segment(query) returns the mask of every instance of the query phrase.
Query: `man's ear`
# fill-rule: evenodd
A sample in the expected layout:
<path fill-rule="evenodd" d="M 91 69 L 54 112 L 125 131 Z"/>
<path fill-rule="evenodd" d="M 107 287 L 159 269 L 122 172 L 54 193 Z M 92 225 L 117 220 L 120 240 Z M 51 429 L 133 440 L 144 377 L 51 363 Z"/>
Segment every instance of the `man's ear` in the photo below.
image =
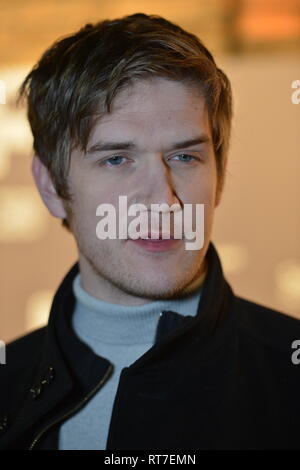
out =
<path fill-rule="evenodd" d="M 63 203 L 62 199 L 58 195 L 54 186 L 48 170 L 38 157 L 37 155 L 34 155 L 31 168 L 34 180 L 43 201 L 46 206 L 51 214 L 56 217 L 63 219 L 65 219 L 67 216 Z"/>

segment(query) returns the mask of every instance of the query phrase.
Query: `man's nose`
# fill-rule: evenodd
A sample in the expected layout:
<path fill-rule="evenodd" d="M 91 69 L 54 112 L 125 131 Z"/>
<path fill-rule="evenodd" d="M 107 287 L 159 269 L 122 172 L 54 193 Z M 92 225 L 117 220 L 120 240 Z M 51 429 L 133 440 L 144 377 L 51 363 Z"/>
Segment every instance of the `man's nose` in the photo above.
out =
<path fill-rule="evenodd" d="M 151 204 L 167 204 L 170 206 L 174 204 L 180 204 L 176 191 L 171 171 L 166 162 L 161 159 L 157 158 L 153 162 L 149 163 L 145 173 L 143 184 L 143 195 L 144 203 L 149 209 Z"/>

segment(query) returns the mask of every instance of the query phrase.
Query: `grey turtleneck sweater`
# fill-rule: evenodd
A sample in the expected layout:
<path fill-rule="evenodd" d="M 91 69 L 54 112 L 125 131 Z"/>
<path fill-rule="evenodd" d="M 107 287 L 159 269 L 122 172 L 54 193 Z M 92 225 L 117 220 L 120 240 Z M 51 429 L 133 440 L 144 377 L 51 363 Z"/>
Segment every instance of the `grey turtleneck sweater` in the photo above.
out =
<path fill-rule="evenodd" d="M 106 444 L 115 395 L 117 390 L 120 374 L 123 368 L 129 366 L 145 353 L 154 343 L 157 326 L 160 314 L 164 310 L 171 310 L 183 315 L 196 315 L 201 293 L 201 286 L 190 296 L 181 299 L 166 301 L 155 301 L 139 306 L 123 306 L 102 301 L 91 296 L 81 287 L 80 274 L 78 274 L 73 283 L 73 289 L 76 301 L 75 308 L 72 318 L 72 325 L 75 332 L 80 339 L 92 348 L 96 354 L 109 360 L 114 366 L 113 372 L 109 379 L 99 391 L 91 398 L 83 409 L 62 424 L 59 434 L 59 450 L 102 450 L 106 448 Z"/>

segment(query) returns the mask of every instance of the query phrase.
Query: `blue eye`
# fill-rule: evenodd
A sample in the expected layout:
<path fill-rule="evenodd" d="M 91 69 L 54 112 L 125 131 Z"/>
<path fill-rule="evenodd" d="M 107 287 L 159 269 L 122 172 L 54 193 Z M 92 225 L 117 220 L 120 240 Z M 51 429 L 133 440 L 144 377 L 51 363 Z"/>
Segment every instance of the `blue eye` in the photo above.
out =
<path fill-rule="evenodd" d="M 183 162 L 188 163 L 196 159 L 197 158 L 193 156 L 188 154 L 180 154 L 175 157 L 179 157 L 182 159 L 179 161 Z"/>
<path fill-rule="evenodd" d="M 103 162 L 103 164 L 105 164 L 109 162 L 109 166 L 120 166 L 121 162 L 122 164 L 123 162 L 124 157 L 116 155 L 116 156 L 111 157 Z"/>

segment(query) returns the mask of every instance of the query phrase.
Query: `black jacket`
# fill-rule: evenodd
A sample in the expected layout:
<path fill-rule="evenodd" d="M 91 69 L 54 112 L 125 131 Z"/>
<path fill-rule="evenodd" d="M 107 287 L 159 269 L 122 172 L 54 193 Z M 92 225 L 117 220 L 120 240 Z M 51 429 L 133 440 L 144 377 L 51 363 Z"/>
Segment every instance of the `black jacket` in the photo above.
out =
<path fill-rule="evenodd" d="M 219 259 L 214 247 L 211 243 L 208 252 L 208 273 L 204 284 L 197 315 L 184 317 L 174 312 L 167 311 L 160 317 L 155 344 L 129 367 L 125 367 L 122 371 L 114 403 L 106 450 L 151 449 L 169 450 L 202 449 L 300 449 L 300 366 L 292 363 L 292 342 L 300 337 L 300 321 L 235 296 L 223 275 Z M 74 306 L 72 282 L 78 270 L 77 263 L 65 277 L 54 298 L 48 325 L 7 345 L 6 364 L 0 366 L 1 381 L 0 416 L 0 449 L 57 449 L 59 428 L 62 422 L 79 410 L 110 376 L 113 366 L 107 359 L 98 356 L 74 334 L 69 324 Z"/>

